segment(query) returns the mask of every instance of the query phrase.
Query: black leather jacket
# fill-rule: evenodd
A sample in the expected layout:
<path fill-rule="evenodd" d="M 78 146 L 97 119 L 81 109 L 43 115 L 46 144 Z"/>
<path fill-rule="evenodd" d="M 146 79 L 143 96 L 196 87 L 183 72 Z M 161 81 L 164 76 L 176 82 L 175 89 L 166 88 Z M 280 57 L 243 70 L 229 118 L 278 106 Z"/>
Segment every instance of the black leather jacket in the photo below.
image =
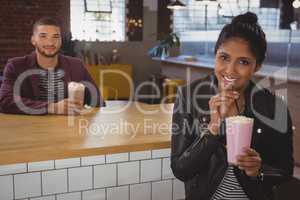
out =
<path fill-rule="evenodd" d="M 175 176 L 185 183 L 186 200 L 210 200 L 225 174 L 228 165 L 225 145 L 224 136 L 213 136 L 206 128 L 209 122 L 210 118 L 208 102 L 211 95 L 215 94 L 213 87 L 217 86 L 217 81 L 214 74 L 203 79 L 195 81 L 189 85 L 178 89 L 178 91 L 174 108 L 172 127 L 171 162 L 171 167 Z M 235 175 L 248 196 L 252 200 L 257 199 L 262 200 L 273 199 L 272 194 L 272 189 L 287 177 L 292 176 L 294 163 L 293 156 L 292 125 L 289 113 L 285 103 L 278 97 L 274 95 L 266 89 L 261 88 L 257 85 L 250 81 L 245 91 L 246 106 L 244 112 L 245 116 L 254 118 L 254 122 L 251 147 L 255 149 L 260 155 L 262 159 L 264 179 L 249 177 L 242 171 L 237 168 L 234 169 Z"/>

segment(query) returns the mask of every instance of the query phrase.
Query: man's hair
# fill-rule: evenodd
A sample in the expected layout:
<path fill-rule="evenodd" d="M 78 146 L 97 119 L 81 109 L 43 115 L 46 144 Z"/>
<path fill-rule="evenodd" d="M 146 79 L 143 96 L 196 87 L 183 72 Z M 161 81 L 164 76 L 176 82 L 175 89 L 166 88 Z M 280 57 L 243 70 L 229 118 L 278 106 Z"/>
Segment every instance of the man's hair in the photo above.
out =
<path fill-rule="evenodd" d="M 33 32 L 35 31 L 38 26 L 43 25 L 47 25 L 56 26 L 60 28 L 61 28 L 61 26 L 59 22 L 59 21 L 56 20 L 56 19 L 49 17 L 45 17 L 41 18 L 34 23 L 33 28 Z"/>

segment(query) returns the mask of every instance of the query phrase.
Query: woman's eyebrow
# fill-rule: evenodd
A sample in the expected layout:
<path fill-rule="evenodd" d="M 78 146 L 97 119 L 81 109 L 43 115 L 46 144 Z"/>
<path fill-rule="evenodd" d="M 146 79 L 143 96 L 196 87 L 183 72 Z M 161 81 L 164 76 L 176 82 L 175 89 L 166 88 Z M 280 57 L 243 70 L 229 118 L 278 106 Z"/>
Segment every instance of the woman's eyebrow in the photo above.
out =
<path fill-rule="evenodd" d="M 248 57 L 239 57 L 239 59 L 245 59 L 249 61 L 254 60 L 252 58 Z"/>
<path fill-rule="evenodd" d="M 226 56 L 230 56 L 230 54 L 225 52 L 224 50 L 221 50 L 216 53 L 218 54 L 225 55 Z M 243 59 L 250 60 L 254 60 L 250 57 L 246 56 L 241 56 L 237 58 L 239 59 Z"/>
<path fill-rule="evenodd" d="M 229 54 L 223 51 L 219 51 L 218 54 L 220 54 L 224 55 L 229 56 Z"/>

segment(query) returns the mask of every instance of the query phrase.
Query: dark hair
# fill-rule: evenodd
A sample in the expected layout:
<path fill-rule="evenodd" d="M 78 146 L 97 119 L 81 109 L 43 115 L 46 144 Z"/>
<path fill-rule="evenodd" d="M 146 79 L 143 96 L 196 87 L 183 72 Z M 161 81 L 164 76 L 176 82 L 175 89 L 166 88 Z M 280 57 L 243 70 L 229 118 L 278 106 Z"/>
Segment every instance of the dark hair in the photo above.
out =
<path fill-rule="evenodd" d="M 248 42 L 250 47 L 251 52 L 253 53 L 256 58 L 257 64 L 261 64 L 264 60 L 267 46 L 265 35 L 265 34 L 260 26 L 257 21 L 257 15 L 251 12 L 247 12 L 247 13 L 239 15 L 233 18 L 231 23 L 224 26 L 219 36 L 215 46 L 215 54 L 216 54 L 219 47 L 225 42 L 229 39 L 236 37 L 241 38 Z"/>
<path fill-rule="evenodd" d="M 55 19 L 50 17 L 44 17 L 42 18 L 41 18 L 34 23 L 33 27 L 33 31 L 35 31 L 38 26 L 43 25 L 49 25 L 56 26 L 60 28 L 61 26 L 59 22 Z"/>

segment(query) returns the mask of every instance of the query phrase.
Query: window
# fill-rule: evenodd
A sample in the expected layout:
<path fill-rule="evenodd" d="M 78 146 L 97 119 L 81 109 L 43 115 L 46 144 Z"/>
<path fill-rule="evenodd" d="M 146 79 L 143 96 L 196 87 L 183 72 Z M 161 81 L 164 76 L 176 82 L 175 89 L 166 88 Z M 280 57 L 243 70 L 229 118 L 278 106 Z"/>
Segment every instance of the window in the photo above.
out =
<path fill-rule="evenodd" d="M 125 0 L 70 0 L 71 10 L 71 30 L 73 37 L 73 39 L 91 41 L 125 41 Z"/>
<path fill-rule="evenodd" d="M 233 17 L 244 12 L 249 11 L 256 13 L 258 17 L 258 21 L 264 30 L 279 29 L 279 18 L 280 12 L 278 8 L 260 8 L 260 0 L 225 0 L 211 1 L 206 4 L 202 1 L 190 0 L 182 0 L 187 6 L 187 8 L 180 10 L 175 10 L 173 23 L 175 32 L 197 31 L 202 30 L 220 30 L 225 24 L 230 22 Z"/>

